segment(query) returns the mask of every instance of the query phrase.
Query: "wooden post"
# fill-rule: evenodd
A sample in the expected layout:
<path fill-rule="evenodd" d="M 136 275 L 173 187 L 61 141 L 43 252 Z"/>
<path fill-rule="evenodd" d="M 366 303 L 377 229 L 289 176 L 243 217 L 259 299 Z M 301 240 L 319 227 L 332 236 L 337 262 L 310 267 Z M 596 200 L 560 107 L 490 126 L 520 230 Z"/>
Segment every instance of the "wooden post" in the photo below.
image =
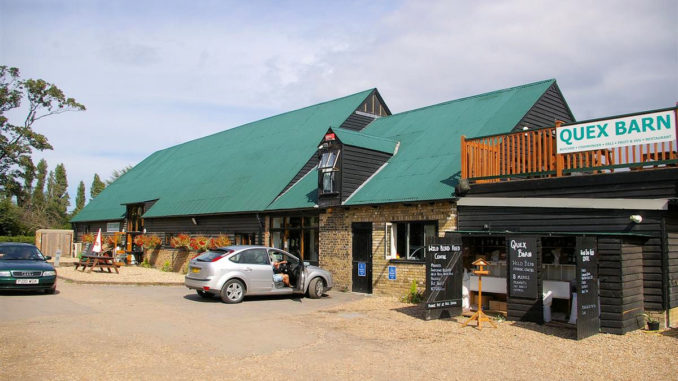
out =
<path fill-rule="evenodd" d="M 466 139 L 464 135 L 462 135 L 461 138 L 461 162 L 462 160 L 461 177 L 463 179 L 467 179 L 468 177 L 468 171 L 467 167 L 469 166 L 468 160 L 469 162 L 469 160 L 466 154 L 467 150 L 466 143 Z"/>
<path fill-rule="evenodd" d="M 473 321 L 473 320 L 477 321 L 477 328 L 482 331 L 482 322 L 484 321 L 488 322 L 495 328 L 497 328 L 496 324 L 482 311 L 482 275 L 488 275 L 489 271 L 483 268 L 489 264 L 482 258 L 481 258 L 471 263 L 478 268 L 472 272 L 478 276 L 478 308 L 477 312 L 472 315 L 462 326 L 467 326 L 469 322 Z"/>

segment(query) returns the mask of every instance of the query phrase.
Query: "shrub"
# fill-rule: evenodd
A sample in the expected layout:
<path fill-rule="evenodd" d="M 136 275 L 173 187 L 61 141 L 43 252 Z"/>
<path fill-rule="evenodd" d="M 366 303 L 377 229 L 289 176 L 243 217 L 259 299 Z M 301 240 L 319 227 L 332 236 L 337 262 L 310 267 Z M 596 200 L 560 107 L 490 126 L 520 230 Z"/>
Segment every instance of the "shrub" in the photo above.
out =
<path fill-rule="evenodd" d="M 171 238 L 170 243 L 171 247 L 176 248 L 188 248 L 190 244 L 191 239 L 189 235 L 185 234 L 178 234 L 178 235 Z"/>
<path fill-rule="evenodd" d="M 199 237 L 191 238 L 189 244 L 190 248 L 199 252 L 202 252 L 207 250 L 209 242 L 208 238 L 203 236 L 197 236 Z"/>
<path fill-rule="evenodd" d="M 153 267 L 151 265 L 145 257 L 141 264 L 142 267 L 145 268 L 149 268 Z"/>
<path fill-rule="evenodd" d="M 82 238 L 82 242 L 85 243 L 93 243 L 95 239 L 95 237 L 94 233 L 86 233 L 88 234 L 83 234 Z"/>
<path fill-rule="evenodd" d="M 161 271 L 166 272 L 171 272 L 172 270 L 172 269 L 171 265 L 169 261 L 165 261 L 161 269 Z"/>
<path fill-rule="evenodd" d="M 231 242 L 228 236 L 224 235 L 219 235 L 219 236 L 211 238 L 210 238 L 208 246 L 209 249 L 213 249 L 215 248 L 227 246 L 231 244 Z"/>
<path fill-rule="evenodd" d="M 420 303 L 423 299 L 423 295 L 422 292 L 418 291 L 417 285 L 415 280 L 413 280 L 408 294 L 405 295 L 401 300 L 401 301 L 405 303 L 416 304 Z"/>
<path fill-rule="evenodd" d="M 35 244 L 35 237 L 33 236 L 0 236 L 0 242 L 11 242 L 22 243 Z"/>

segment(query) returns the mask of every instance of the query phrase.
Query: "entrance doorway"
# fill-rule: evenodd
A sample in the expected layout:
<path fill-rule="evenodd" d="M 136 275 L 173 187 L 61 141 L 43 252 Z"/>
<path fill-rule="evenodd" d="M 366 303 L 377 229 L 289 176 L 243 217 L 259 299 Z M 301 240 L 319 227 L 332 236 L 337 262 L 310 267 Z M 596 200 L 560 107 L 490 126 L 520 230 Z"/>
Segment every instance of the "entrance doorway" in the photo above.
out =
<path fill-rule="evenodd" d="M 352 223 L 352 291 L 356 292 L 372 294 L 372 223 Z"/>

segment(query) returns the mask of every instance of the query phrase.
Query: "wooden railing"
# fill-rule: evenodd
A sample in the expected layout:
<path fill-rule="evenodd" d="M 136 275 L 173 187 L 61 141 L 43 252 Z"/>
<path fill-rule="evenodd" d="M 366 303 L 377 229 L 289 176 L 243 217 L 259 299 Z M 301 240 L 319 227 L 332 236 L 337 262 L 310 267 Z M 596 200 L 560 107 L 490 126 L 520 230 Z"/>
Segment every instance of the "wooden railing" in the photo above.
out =
<path fill-rule="evenodd" d="M 678 165 L 678 149 L 675 142 L 667 142 L 646 144 L 563 154 L 556 154 L 556 127 L 517 132 L 513 133 L 468 139 L 462 136 L 461 141 L 462 168 L 461 177 L 473 183 L 495 182 L 531 178 L 568 176 L 573 173 L 608 173 L 617 170 L 638 170 Z"/>

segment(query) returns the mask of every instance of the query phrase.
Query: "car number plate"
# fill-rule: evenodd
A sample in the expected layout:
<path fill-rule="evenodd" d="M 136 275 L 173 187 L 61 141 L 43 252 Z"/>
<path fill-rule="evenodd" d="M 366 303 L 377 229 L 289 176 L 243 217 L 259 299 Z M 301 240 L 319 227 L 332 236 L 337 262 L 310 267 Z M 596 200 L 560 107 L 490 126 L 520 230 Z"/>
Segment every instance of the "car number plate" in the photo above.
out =
<path fill-rule="evenodd" d="M 16 282 L 16 284 L 37 284 L 39 283 L 39 279 L 17 279 Z"/>
<path fill-rule="evenodd" d="M 198 273 L 202 270 L 201 269 L 196 267 L 192 267 L 191 270 L 192 273 Z"/>

